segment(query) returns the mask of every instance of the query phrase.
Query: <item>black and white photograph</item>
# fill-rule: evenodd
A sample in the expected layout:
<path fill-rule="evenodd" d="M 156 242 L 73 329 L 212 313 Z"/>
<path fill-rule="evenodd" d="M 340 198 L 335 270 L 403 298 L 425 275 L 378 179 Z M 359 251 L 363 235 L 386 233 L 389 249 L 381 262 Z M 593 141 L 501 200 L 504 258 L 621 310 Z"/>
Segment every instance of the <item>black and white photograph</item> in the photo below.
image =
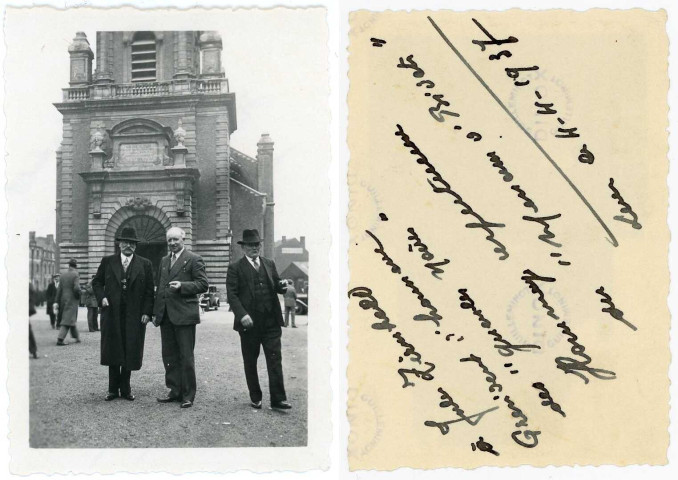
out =
<path fill-rule="evenodd" d="M 29 304 L 29 315 L 10 319 L 11 329 L 10 422 L 12 469 L 17 473 L 152 471 L 304 470 L 326 466 L 330 433 L 329 339 L 329 132 L 327 27 L 324 8 L 172 10 L 8 8 L 5 21 L 5 87 L 16 94 L 6 97 L 8 224 L 11 233 L 9 275 L 27 279 L 29 292 L 17 282 L 9 287 L 10 309 Z M 138 463 L 124 453 L 129 449 L 166 449 Z M 192 449 L 181 461 L 167 449 Z"/>

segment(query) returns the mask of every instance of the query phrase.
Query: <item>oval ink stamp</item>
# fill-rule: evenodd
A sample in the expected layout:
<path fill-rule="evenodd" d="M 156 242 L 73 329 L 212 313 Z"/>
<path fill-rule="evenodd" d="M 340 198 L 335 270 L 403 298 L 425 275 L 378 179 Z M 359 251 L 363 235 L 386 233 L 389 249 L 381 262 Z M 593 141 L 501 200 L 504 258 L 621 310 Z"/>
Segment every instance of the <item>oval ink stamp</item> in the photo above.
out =
<path fill-rule="evenodd" d="M 544 309 L 527 285 L 513 296 L 506 310 L 506 317 L 511 339 L 517 344 L 538 344 L 542 349 L 532 349 L 532 354 L 542 354 L 547 349 L 552 348 L 560 342 L 562 338 L 561 331 L 555 326 L 556 322 L 569 320 L 569 310 L 566 300 L 558 290 L 551 287 L 543 293 L 561 320 L 557 321 L 547 315 Z"/>

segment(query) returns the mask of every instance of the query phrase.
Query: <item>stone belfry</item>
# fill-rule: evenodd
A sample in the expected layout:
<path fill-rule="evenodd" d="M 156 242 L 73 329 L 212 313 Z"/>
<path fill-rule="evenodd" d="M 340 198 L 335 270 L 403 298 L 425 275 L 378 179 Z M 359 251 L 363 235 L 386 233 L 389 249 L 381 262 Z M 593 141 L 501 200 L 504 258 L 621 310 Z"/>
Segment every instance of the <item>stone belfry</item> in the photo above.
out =
<path fill-rule="evenodd" d="M 264 250 L 271 250 L 273 242 L 273 142 L 267 134 L 259 142 L 255 159 L 230 147 L 230 136 L 236 129 L 236 104 L 222 66 L 222 40 L 217 32 L 180 31 L 96 32 L 96 57 L 84 33 L 78 32 L 68 50 L 70 58 L 70 86 L 63 89 L 63 101 L 54 105 L 63 114 L 63 139 L 57 154 L 57 240 L 61 269 L 72 256 L 78 260 L 83 281 L 94 273 L 102 257 L 116 252 L 115 238 L 124 226 L 134 226 L 141 240 L 136 253 L 151 260 L 155 268 L 166 253 L 165 232 L 172 225 L 186 230 L 186 246 L 205 258 L 210 282 L 224 289 L 226 271 L 232 259 L 231 242 L 234 233 L 246 228 L 258 228 L 265 238 Z"/>

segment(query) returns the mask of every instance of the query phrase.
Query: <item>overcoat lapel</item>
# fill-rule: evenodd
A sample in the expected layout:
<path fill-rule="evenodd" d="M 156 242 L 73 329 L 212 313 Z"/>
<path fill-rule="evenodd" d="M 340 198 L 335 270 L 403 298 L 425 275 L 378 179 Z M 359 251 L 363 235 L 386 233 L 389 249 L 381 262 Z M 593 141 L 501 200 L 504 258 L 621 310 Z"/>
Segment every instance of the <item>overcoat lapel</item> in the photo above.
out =
<path fill-rule="evenodd" d="M 141 272 L 142 269 L 141 262 L 137 260 L 137 255 L 135 254 L 129 266 L 128 265 L 128 269 L 132 269 L 130 271 L 129 277 L 130 281 L 130 286 L 133 284 L 136 278 Z"/>
<path fill-rule="evenodd" d="M 123 269 L 122 271 L 122 264 L 121 259 L 119 254 L 114 256 L 111 267 L 114 274 L 119 284 L 121 282 Z"/>
<path fill-rule="evenodd" d="M 177 259 L 173 266 L 170 269 L 168 279 L 170 280 L 176 276 L 181 269 L 188 261 L 187 256 L 185 247 L 181 254 Z M 171 253 L 170 255 L 168 265 L 171 265 Z"/>

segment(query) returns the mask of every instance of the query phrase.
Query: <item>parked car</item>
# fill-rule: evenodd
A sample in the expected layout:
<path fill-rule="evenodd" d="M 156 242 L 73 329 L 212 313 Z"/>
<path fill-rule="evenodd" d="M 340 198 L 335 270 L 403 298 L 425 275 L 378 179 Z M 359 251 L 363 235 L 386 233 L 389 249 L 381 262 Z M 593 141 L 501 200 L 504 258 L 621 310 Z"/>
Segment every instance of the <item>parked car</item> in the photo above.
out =
<path fill-rule="evenodd" d="M 215 310 L 219 308 L 220 304 L 220 297 L 216 286 L 209 285 L 208 291 L 200 295 L 199 299 L 199 303 L 201 308 L 203 312 L 208 311 L 213 309 Z"/>
<path fill-rule="evenodd" d="M 308 294 L 298 293 L 296 300 L 296 306 L 295 313 L 298 315 L 306 315 L 308 312 Z"/>

